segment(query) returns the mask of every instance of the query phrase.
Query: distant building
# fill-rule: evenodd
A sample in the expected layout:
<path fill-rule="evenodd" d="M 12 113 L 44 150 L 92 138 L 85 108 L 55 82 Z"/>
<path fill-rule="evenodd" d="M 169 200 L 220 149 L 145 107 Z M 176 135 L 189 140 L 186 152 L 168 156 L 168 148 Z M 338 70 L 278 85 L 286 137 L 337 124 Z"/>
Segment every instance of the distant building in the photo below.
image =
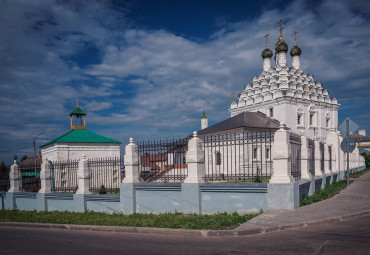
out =
<path fill-rule="evenodd" d="M 90 131 L 86 130 L 86 113 L 79 107 L 77 102 L 77 106 L 70 114 L 71 131 L 68 132 L 46 143 L 40 147 L 42 149 L 41 153 L 43 158 L 46 158 L 51 161 L 64 160 L 72 160 L 81 159 L 85 154 L 87 159 L 88 158 L 116 157 L 120 157 L 120 146 L 121 142 L 115 140 L 95 133 Z"/>

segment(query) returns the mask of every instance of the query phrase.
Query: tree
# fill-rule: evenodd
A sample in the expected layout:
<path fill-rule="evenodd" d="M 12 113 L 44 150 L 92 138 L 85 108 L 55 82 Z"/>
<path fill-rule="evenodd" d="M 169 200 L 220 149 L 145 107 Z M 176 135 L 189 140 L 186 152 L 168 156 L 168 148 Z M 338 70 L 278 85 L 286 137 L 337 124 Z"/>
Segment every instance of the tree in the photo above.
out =
<path fill-rule="evenodd" d="M 23 161 L 27 159 L 27 155 L 24 155 L 21 159 L 21 161 Z"/>
<path fill-rule="evenodd" d="M 5 180 L 9 178 L 9 173 L 8 169 L 3 160 L 2 160 L 0 164 L 0 179 Z"/>

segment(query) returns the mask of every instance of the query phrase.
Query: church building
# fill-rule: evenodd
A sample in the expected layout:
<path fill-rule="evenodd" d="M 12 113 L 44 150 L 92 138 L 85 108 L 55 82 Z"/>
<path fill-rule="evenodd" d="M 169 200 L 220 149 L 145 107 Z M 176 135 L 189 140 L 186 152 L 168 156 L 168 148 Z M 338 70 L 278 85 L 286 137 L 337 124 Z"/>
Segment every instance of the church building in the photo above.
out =
<path fill-rule="evenodd" d="M 275 67 L 271 67 L 271 60 L 273 56 L 273 52 L 268 47 L 268 35 L 266 35 L 266 49 L 262 51 L 263 65 L 263 71 L 260 75 L 253 78 L 252 82 L 244 86 L 244 89 L 237 99 L 233 101 L 229 110 L 231 117 L 243 112 L 261 112 L 268 116 L 286 124 L 292 131 L 299 134 L 303 131 L 305 136 L 311 138 L 317 137 L 325 140 L 331 128 L 336 129 L 338 124 L 338 109 L 339 105 L 337 101 L 334 97 L 330 97 L 329 93 L 320 82 L 314 80 L 314 76 L 310 73 L 306 74 L 300 67 L 300 58 L 302 51 L 297 45 L 296 38 L 297 31 L 294 33 L 295 37 L 294 45 L 290 51 L 292 59 L 292 66 L 288 67 L 287 60 L 288 46 L 283 37 L 283 32 L 282 21 L 280 21 L 280 35 L 275 47 Z"/>
<path fill-rule="evenodd" d="M 78 100 L 77 103 L 77 107 L 69 114 L 70 120 L 71 130 L 68 132 L 46 143 L 40 147 L 42 149 L 41 153 L 43 158 L 46 158 L 51 161 L 64 160 L 80 160 L 84 155 L 88 158 L 120 157 L 120 146 L 121 142 L 115 140 L 95 133 L 88 130 L 86 130 L 86 112 L 81 109 L 78 105 Z"/>

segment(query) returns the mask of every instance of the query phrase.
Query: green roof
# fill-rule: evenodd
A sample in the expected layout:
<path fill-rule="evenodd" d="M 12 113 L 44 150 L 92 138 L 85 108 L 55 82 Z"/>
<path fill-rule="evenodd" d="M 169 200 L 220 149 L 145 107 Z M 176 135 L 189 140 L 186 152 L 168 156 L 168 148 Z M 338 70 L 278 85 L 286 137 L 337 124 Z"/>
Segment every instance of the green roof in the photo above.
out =
<path fill-rule="evenodd" d="M 122 144 L 119 141 L 109 138 L 103 136 L 87 130 L 83 129 L 75 129 L 63 135 L 48 142 L 41 146 L 39 147 L 43 147 L 54 143 L 111 143 Z"/>
<path fill-rule="evenodd" d="M 87 115 L 86 112 L 85 112 L 80 108 L 77 106 L 69 115 L 69 116 L 76 115 Z"/>

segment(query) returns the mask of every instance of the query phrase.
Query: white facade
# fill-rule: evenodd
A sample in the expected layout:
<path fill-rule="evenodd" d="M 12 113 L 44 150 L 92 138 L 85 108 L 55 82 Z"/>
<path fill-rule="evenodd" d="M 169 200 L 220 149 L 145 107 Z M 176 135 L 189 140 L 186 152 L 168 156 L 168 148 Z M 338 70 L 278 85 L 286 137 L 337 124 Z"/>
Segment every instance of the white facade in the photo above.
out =
<path fill-rule="evenodd" d="M 263 64 L 264 70 L 259 77 L 254 77 L 252 83 L 246 85 L 238 100 L 233 102 L 229 110 L 232 117 L 244 111 L 250 111 L 254 112 L 259 111 L 286 124 L 293 132 L 300 133 L 303 131 L 305 136 L 312 138 L 316 136 L 321 139 L 325 139 L 331 128 L 337 129 L 338 123 L 338 110 L 339 104 L 335 98 L 330 98 L 328 91 L 324 89 L 321 83 L 314 80 L 313 75 L 304 73 L 299 67 L 300 63 L 299 56 L 293 56 L 293 67 L 286 66 L 286 53 L 282 52 L 277 54 L 276 67 L 270 68 L 266 71 L 268 64 L 266 63 L 271 58 L 265 58 Z"/>
<path fill-rule="evenodd" d="M 42 154 L 43 158 L 46 158 L 51 161 L 68 160 L 81 160 L 85 154 L 87 159 L 97 158 L 116 157 L 120 157 L 120 144 L 104 143 L 54 143 L 49 145 L 42 148 Z"/>

